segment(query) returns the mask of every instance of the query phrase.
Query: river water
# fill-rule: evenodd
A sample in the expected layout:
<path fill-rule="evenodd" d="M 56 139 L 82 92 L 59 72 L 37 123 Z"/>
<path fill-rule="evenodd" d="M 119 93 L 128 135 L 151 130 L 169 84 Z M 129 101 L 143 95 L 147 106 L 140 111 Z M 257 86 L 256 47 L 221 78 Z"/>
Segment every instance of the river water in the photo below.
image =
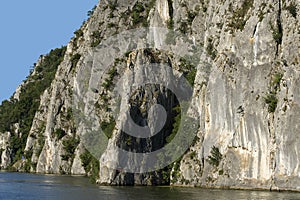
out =
<path fill-rule="evenodd" d="M 191 188 L 156 187 L 111 187 L 94 185 L 89 183 L 89 179 L 84 177 L 65 176 L 45 175 L 0 172 L 0 199 L 3 200 L 9 199 L 18 200 L 53 199 L 57 200 L 61 199 L 66 200 L 84 199 L 117 200 L 129 200 L 133 199 L 142 200 L 182 200 L 196 200 L 207 199 L 211 200 L 216 199 L 220 200 L 227 199 L 245 199 L 249 200 L 254 199 L 266 200 L 285 199 L 300 199 L 300 193 L 286 192 L 249 191 L 227 190 Z"/>

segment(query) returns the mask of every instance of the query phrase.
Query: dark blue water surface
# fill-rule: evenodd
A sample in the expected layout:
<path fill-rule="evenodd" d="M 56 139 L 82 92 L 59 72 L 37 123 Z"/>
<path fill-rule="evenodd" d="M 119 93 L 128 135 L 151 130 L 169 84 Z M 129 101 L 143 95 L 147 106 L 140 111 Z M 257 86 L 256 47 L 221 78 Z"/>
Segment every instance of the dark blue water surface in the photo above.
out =
<path fill-rule="evenodd" d="M 182 200 L 219 199 L 221 200 L 226 199 L 262 199 L 270 200 L 281 199 L 300 199 L 300 193 L 286 192 L 248 191 L 207 189 L 193 188 L 154 187 L 115 187 L 99 186 L 90 184 L 88 178 L 83 177 L 65 176 L 43 175 L 16 173 L 0 172 L 0 200 L 11 199 L 20 199 L 24 200 L 41 199 L 56 199 L 71 200 L 78 199 L 123 200 L 139 199 L 146 200 L 173 200 L 178 199 Z"/>

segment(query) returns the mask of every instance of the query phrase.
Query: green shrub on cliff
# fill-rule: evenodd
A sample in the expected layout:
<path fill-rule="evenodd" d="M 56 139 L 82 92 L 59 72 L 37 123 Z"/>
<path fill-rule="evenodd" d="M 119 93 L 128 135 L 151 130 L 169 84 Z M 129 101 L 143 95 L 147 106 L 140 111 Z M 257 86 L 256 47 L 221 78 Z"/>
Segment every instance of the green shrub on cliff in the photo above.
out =
<path fill-rule="evenodd" d="M 268 112 L 272 113 L 275 112 L 277 106 L 278 100 L 276 96 L 276 93 L 272 92 L 268 93 L 270 94 L 266 94 L 268 95 L 264 97 L 265 102 L 268 106 Z"/>
<path fill-rule="evenodd" d="M 61 155 L 62 160 L 68 161 L 73 160 L 75 155 L 74 154 L 75 151 L 80 141 L 75 137 L 70 137 L 69 139 L 63 140 L 62 145 L 63 143 L 63 148 L 65 152 L 65 154 Z"/>
<path fill-rule="evenodd" d="M 98 160 L 88 151 L 86 149 L 84 153 L 80 155 L 81 163 L 82 161 L 82 166 L 83 166 L 86 173 L 86 174 L 90 176 L 90 181 L 93 183 L 95 183 L 97 179 L 98 177 L 99 179 L 99 171 L 100 167 L 99 160 Z"/>
<path fill-rule="evenodd" d="M 210 164 L 217 167 L 218 165 L 219 167 L 220 162 L 222 159 L 222 154 L 220 152 L 218 147 L 213 146 L 210 152 L 211 155 L 210 156 L 209 155 L 207 160 L 209 163 Z"/>
<path fill-rule="evenodd" d="M 292 3 L 284 9 L 288 10 L 291 15 L 296 19 L 297 17 L 297 11 L 298 11 L 296 3 Z"/>

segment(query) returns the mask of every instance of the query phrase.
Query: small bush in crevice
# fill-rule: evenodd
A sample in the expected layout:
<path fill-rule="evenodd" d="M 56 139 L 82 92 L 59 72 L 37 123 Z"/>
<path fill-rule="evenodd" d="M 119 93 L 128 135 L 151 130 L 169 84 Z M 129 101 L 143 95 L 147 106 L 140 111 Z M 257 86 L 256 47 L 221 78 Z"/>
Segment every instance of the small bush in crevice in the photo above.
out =
<path fill-rule="evenodd" d="M 61 155 L 62 160 L 68 161 L 73 160 L 75 155 L 74 153 L 80 141 L 80 140 L 75 137 L 71 137 L 67 139 L 62 141 L 64 152 L 65 150 L 65 154 Z"/>
<path fill-rule="evenodd" d="M 268 112 L 270 113 L 274 113 L 277 107 L 278 100 L 276 94 L 277 96 L 277 92 L 280 88 L 280 83 L 283 77 L 283 74 L 281 73 L 275 73 L 272 78 L 271 87 L 271 89 L 268 94 L 264 97 L 263 97 L 265 102 L 268 106 Z"/>
<path fill-rule="evenodd" d="M 276 28 L 275 28 L 271 22 L 269 23 L 272 31 L 272 34 L 273 38 L 277 44 L 277 45 L 282 44 L 282 42 L 283 32 L 281 28 L 280 27 L 282 26 L 280 26 Z"/>
<path fill-rule="evenodd" d="M 296 19 L 297 17 L 297 5 L 294 3 L 292 3 L 284 9 L 288 10 L 291 15 Z"/>
<path fill-rule="evenodd" d="M 208 40 L 208 44 L 206 48 L 206 52 L 210 55 L 213 60 L 216 58 L 217 52 L 215 48 L 214 47 L 212 38 L 209 38 Z"/>
<path fill-rule="evenodd" d="M 275 112 L 277 106 L 278 100 L 276 96 L 276 92 L 271 92 L 273 91 L 269 92 L 269 94 L 266 94 L 268 95 L 264 97 L 265 102 L 268 106 L 268 112 L 272 113 Z"/>
<path fill-rule="evenodd" d="M 72 108 L 68 108 L 67 111 L 66 116 L 66 120 L 71 121 L 73 118 L 73 112 Z"/>
<path fill-rule="evenodd" d="M 65 136 L 66 134 L 66 132 L 62 129 L 58 128 L 60 129 L 56 129 L 54 132 L 55 135 L 58 140 L 59 140 Z"/>
<path fill-rule="evenodd" d="M 101 34 L 101 32 L 99 31 L 94 31 L 92 34 L 92 40 L 91 47 L 97 47 L 100 43 L 102 39 Z"/>
<path fill-rule="evenodd" d="M 111 138 L 112 136 L 113 131 L 116 125 L 116 123 L 114 119 L 112 117 L 109 122 L 101 122 L 100 126 L 101 128 L 101 129 L 108 138 Z"/>
<path fill-rule="evenodd" d="M 79 29 L 74 32 L 74 33 L 77 39 L 78 38 L 80 37 L 83 36 L 83 31 L 80 29 Z"/>
<path fill-rule="evenodd" d="M 72 65 L 72 68 L 76 67 L 76 66 L 79 61 L 81 57 L 81 55 L 77 53 L 74 55 L 72 55 L 70 60 Z"/>
<path fill-rule="evenodd" d="M 209 164 L 214 165 L 212 166 L 218 167 L 220 163 L 220 162 L 222 159 L 222 154 L 220 152 L 218 147 L 213 146 L 210 152 L 210 154 L 212 155 L 208 156 L 207 162 L 208 160 Z"/>
<path fill-rule="evenodd" d="M 280 85 L 280 81 L 282 80 L 283 76 L 283 74 L 281 73 L 278 73 L 274 74 L 273 78 L 272 85 L 276 91 L 278 89 Z"/>
<path fill-rule="evenodd" d="M 180 66 L 179 71 L 183 73 L 184 76 L 191 86 L 195 85 L 194 84 L 195 79 L 197 70 L 193 63 L 191 62 L 189 58 L 182 57 L 181 59 L 180 57 Z"/>
<path fill-rule="evenodd" d="M 118 75 L 118 73 L 116 67 L 112 67 L 108 72 L 107 75 L 108 73 L 108 78 L 106 78 L 104 83 L 102 85 L 106 91 L 107 90 L 110 89 L 111 85 L 112 87 L 114 77 Z"/>
<path fill-rule="evenodd" d="M 194 68 L 190 70 L 185 76 L 187 80 L 191 86 L 194 86 L 195 77 L 196 77 L 197 70 L 198 69 Z"/>

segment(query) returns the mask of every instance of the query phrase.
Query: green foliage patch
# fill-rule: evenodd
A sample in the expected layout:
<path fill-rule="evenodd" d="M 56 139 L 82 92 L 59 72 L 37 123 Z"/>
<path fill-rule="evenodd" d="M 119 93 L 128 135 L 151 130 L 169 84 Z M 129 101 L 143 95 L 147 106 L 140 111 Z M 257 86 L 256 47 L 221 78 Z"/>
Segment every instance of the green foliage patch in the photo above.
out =
<path fill-rule="evenodd" d="M 222 159 L 222 154 L 220 152 L 218 147 L 213 146 L 210 152 L 211 155 L 207 157 L 209 158 L 207 160 L 209 163 L 210 164 L 216 167 L 219 166 L 220 162 Z"/>
<path fill-rule="evenodd" d="M 237 9 L 234 11 L 233 12 L 233 16 L 229 19 L 231 20 L 228 25 L 230 27 L 234 29 L 239 29 L 237 30 L 243 31 L 245 25 L 247 21 L 247 19 L 245 19 L 245 16 L 248 12 L 253 6 L 254 0 L 244 0 L 243 4 L 242 4 L 241 8 Z"/>
<path fill-rule="evenodd" d="M 108 138 L 111 138 L 113 133 L 113 131 L 116 125 L 116 122 L 112 117 L 109 122 L 104 122 L 106 121 L 101 122 L 100 126 L 101 128 L 101 129 Z"/>
<path fill-rule="evenodd" d="M 66 134 L 66 133 L 63 129 L 59 128 L 60 129 L 56 129 L 54 132 L 55 136 L 56 136 L 57 140 L 59 140 L 65 136 Z"/>
<path fill-rule="evenodd" d="M 101 32 L 99 31 L 94 31 L 92 34 L 92 40 L 91 47 L 97 47 L 100 43 L 102 39 L 101 34 Z"/>
<path fill-rule="evenodd" d="M 272 113 L 275 112 L 275 111 L 277 107 L 278 100 L 276 96 L 276 93 L 271 91 L 271 92 L 268 93 L 264 98 L 265 103 L 268 105 L 268 112 Z"/>
<path fill-rule="evenodd" d="M 75 151 L 77 147 L 80 142 L 80 140 L 75 137 L 71 137 L 67 139 L 62 141 L 64 152 L 65 150 L 65 154 L 61 155 L 62 160 L 68 161 L 73 160 L 75 155 L 74 154 Z"/>
<path fill-rule="evenodd" d="M 110 68 L 107 74 L 108 75 L 108 79 L 107 77 L 102 85 L 103 86 L 105 90 L 109 90 L 113 84 L 114 77 L 118 75 L 118 74 L 117 70 L 115 66 L 111 67 L 113 68 Z"/>
<path fill-rule="evenodd" d="M 150 11 L 153 7 L 155 3 L 155 0 L 152 0 L 148 2 L 146 1 L 142 2 L 138 2 L 134 5 L 132 10 L 131 13 L 132 23 L 134 27 L 136 27 L 141 24 L 143 27 L 147 27 L 149 25 L 147 21 L 149 14 Z"/>
<path fill-rule="evenodd" d="M 297 10 L 298 12 L 296 3 L 292 2 L 292 3 L 284 9 L 288 10 L 291 15 L 296 19 L 297 17 Z"/>
<path fill-rule="evenodd" d="M 182 57 L 180 59 L 179 71 L 183 73 L 184 76 L 191 86 L 195 85 L 194 84 L 195 79 L 197 70 L 195 65 L 193 63 L 190 58 Z"/>
<path fill-rule="evenodd" d="M 98 160 L 88 151 L 86 149 L 84 153 L 80 155 L 81 163 L 82 161 L 82 166 L 83 166 L 86 173 L 86 174 L 90 176 L 90 181 L 94 184 L 99 177 L 99 173 L 100 165 L 99 160 Z"/>
<path fill-rule="evenodd" d="M 206 52 L 210 55 L 213 60 L 215 59 L 217 55 L 217 51 L 214 47 L 212 38 L 209 38 L 208 40 L 208 44 L 206 48 Z"/>
<path fill-rule="evenodd" d="M 72 68 L 75 68 L 81 57 L 82 56 L 78 53 L 77 53 L 73 55 L 72 55 L 70 59 L 72 66 Z"/>
<path fill-rule="evenodd" d="M 281 73 L 275 73 L 272 78 L 271 84 L 271 88 L 267 95 L 264 97 L 263 97 L 265 102 L 268 106 L 268 112 L 272 113 L 276 111 L 278 100 L 276 94 L 277 96 L 277 91 L 278 91 L 280 87 L 280 83 L 283 77 L 283 74 Z"/>

